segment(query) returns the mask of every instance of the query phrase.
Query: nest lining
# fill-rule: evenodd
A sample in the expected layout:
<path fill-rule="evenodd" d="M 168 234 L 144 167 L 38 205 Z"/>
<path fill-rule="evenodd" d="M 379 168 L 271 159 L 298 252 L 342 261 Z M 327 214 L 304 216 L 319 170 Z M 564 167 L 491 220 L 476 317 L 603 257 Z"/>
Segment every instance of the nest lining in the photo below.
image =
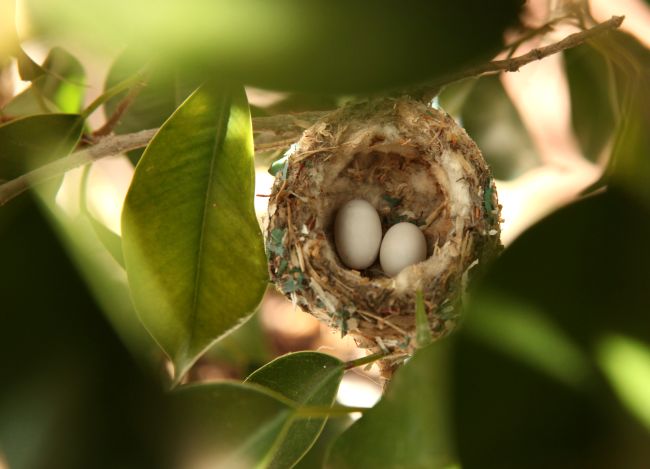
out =
<path fill-rule="evenodd" d="M 270 199 L 267 244 L 271 277 L 283 292 L 308 312 L 346 334 L 351 333 L 363 348 L 411 351 L 414 345 L 415 327 L 415 295 L 422 289 L 431 329 L 435 336 L 443 336 L 455 327 L 463 284 L 471 268 L 499 251 L 499 209 L 491 175 L 476 145 L 448 115 L 408 98 L 379 100 L 347 106 L 328 115 L 305 132 L 288 159 L 286 169 L 277 175 Z M 383 233 L 399 221 L 408 221 L 420 227 L 427 241 L 427 260 L 405 269 L 393 278 L 386 276 L 377 263 L 362 271 L 347 268 L 338 258 L 333 237 L 333 225 L 337 211 L 344 203 L 357 198 L 365 199 L 376 208 L 381 218 Z"/>

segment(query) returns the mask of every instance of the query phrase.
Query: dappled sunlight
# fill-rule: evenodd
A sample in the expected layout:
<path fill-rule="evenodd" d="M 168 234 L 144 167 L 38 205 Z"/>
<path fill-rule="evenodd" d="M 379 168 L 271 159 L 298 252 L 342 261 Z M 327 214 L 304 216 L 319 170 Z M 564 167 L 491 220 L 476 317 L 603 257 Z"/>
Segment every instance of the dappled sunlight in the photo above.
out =
<path fill-rule="evenodd" d="M 490 346 L 505 353 L 514 360 L 521 361 L 566 385 L 579 388 L 589 376 L 589 362 L 579 348 L 561 328 L 555 324 L 546 312 L 529 303 L 504 296 L 492 296 L 483 294 L 470 305 L 470 315 L 466 325 L 468 332 Z"/>
<path fill-rule="evenodd" d="M 596 354 L 601 367 L 609 379 L 612 386 L 625 406 L 634 415 L 650 430 L 650 347 L 635 339 L 619 335 L 608 335 L 600 340 L 596 347 Z"/>

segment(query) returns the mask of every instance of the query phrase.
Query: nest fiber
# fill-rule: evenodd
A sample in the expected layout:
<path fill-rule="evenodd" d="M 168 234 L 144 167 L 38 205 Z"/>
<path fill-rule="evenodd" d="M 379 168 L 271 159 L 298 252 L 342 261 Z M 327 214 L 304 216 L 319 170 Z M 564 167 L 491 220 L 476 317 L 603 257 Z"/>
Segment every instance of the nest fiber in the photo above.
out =
<path fill-rule="evenodd" d="M 356 339 L 360 347 L 410 353 L 415 345 L 415 313 L 417 292 L 422 291 L 429 325 L 434 337 L 441 337 L 453 329 L 458 321 L 460 300 L 469 275 L 500 250 L 500 210 L 492 177 L 480 151 L 464 130 L 449 115 L 409 98 L 388 98 L 347 106 L 331 113 L 308 129 L 293 147 L 284 167 L 277 173 L 270 200 L 267 248 L 271 278 L 284 294 L 312 315 Z M 363 271 L 347 268 L 338 257 L 333 237 L 336 213 L 341 206 L 352 199 L 364 199 L 374 206 L 380 215 L 383 233 L 396 223 L 406 221 L 417 225 L 425 236 L 427 244 L 427 260 L 404 269 L 393 278 L 384 274 L 378 262 Z"/>

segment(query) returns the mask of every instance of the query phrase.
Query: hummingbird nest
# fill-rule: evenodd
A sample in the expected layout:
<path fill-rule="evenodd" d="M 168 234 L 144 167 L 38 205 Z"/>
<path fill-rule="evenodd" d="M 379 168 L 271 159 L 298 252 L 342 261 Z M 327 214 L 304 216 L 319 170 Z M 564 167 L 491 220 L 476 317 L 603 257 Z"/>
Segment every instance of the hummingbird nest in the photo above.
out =
<path fill-rule="evenodd" d="M 283 293 L 307 312 L 345 334 L 352 334 L 360 347 L 376 350 L 410 353 L 416 345 L 416 293 L 422 290 L 425 309 L 434 339 L 446 335 L 457 325 L 461 298 L 469 275 L 500 250 L 500 207 L 491 173 L 479 149 L 467 134 L 449 115 L 410 98 L 388 98 L 346 106 L 327 115 L 307 130 L 290 151 L 284 166 L 277 174 L 270 198 L 267 249 L 271 278 Z M 352 199 L 365 199 L 379 212 L 383 234 L 394 224 L 404 221 L 417 225 L 425 236 L 427 245 L 427 260 L 406 268 L 392 278 L 382 271 L 378 261 L 361 271 L 345 267 L 337 254 L 334 239 L 334 223 L 338 209 Z"/>

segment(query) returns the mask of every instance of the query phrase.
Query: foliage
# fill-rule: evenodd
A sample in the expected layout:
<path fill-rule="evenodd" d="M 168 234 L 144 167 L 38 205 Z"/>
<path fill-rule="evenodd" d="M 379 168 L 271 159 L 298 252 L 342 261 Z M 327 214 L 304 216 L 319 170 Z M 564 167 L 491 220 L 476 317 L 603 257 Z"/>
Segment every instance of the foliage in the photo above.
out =
<path fill-rule="evenodd" d="M 374 93 L 393 93 L 445 77 L 500 50 L 503 31 L 516 19 L 521 2 L 376 2 L 371 8 L 360 2 L 213 2 L 93 1 L 81 8 L 74 2 L 27 1 L 37 38 L 83 41 L 100 51 L 118 41 L 128 46 L 110 68 L 103 95 L 84 109 L 86 74 L 78 59 L 56 46 L 39 65 L 16 44 L 13 51 L 22 77 L 31 84 L 1 108 L 0 143 L 0 185 L 102 141 L 87 118 L 102 105 L 114 133 L 123 134 L 160 127 L 145 150 L 131 155 L 137 164 L 122 212 L 121 234 L 107 227 L 88 209 L 88 173 L 78 179 L 75 210 L 61 206 L 60 174 L 0 208 L 0 370 L 0 449 L 11 467 L 174 467 L 206 463 L 210 467 L 359 467 L 398 468 L 643 467 L 650 458 L 650 402 L 647 395 L 650 372 L 649 268 L 650 210 L 650 51 L 628 34 L 613 32 L 566 53 L 566 68 L 571 92 L 572 126 L 583 153 L 593 161 L 610 156 L 603 178 L 582 199 L 546 217 L 518 239 L 471 288 L 462 330 L 433 345 L 422 301 L 417 304 L 419 349 L 396 373 L 378 404 L 368 410 L 337 405 L 337 390 L 346 370 L 362 364 L 311 351 L 287 354 L 271 361 L 256 318 L 247 323 L 265 293 L 268 281 L 264 243 L 254 209 L 254 137 L 244 85 L 288 91 L 285 101 L 257 112 L 319 108 Z M 446 86 L 437 102 L 464 122 L 500 176 L 510 179 L 538 163 L 531 139 L 497 77 L 473 78 Z M 246 380 L 185 384 L 189 371 L 211 346 L 208 356 L 230 361 Z M 265 245 L 269 253 L 282 248 L 283 232 L 273 232 Z M 168 360 L 175 368 L 171 381 L 163 371 Z M 501 132 L 514 137 L 505 143 L 493 137 Z M 352 412 L 362 412 L 362 418 L 350 424 Z M 286 168 L 282 159 L 272 169 Z"/>

